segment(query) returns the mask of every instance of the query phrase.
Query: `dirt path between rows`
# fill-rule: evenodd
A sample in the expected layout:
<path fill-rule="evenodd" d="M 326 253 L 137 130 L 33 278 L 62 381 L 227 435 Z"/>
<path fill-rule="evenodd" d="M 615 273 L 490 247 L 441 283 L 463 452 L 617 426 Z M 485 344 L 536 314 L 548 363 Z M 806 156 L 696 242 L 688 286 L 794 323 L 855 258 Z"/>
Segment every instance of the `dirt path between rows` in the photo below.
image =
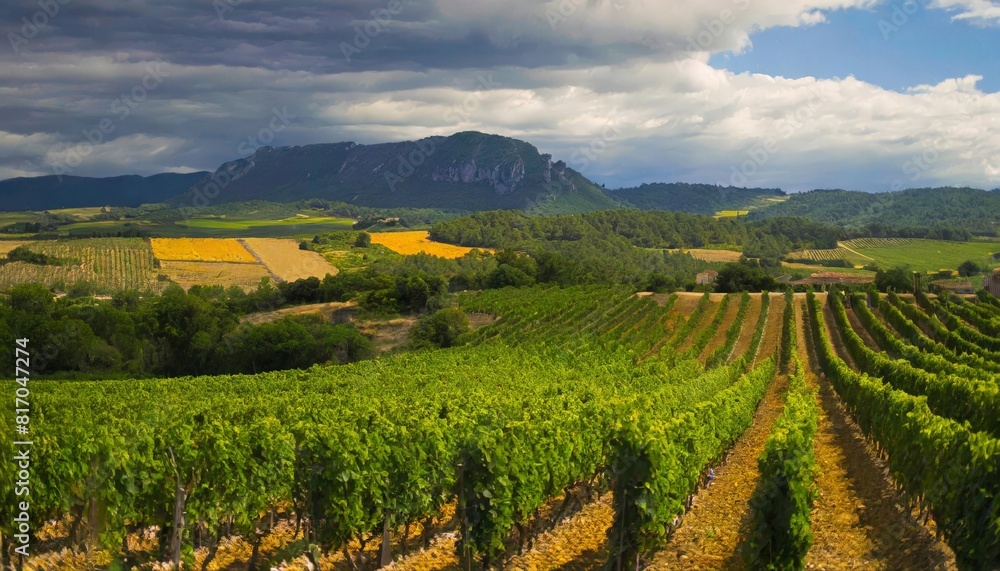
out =
<path fill-rule="evenodd" d="M 804 297 L 796 297 L 796 322 L 799 339 L 798 355 L 805 368 L 807 383 L 819 389 L 820 417 L 814 445 L 820 472 L 816 481 L 818 495 L 810 517 L 814 539 L 805 561 L 807 569 L 955 569 L 953 556 L 948 548 L 911 517 L 899 504 L 882 462 L 876 459 L 868 447 L 859 428 L 849 417 L 838 397 L 817 368 L 812 336 L 806 320 L 806 303 Z"/>
<path fill-rule="evenodd" d="M 783 294 L 771 294 L 766 325 L 754 364 L 757 364 L 771 356 L 775 355 L 780 343 L 782 331 L 782 316 L 784 309 L 785 303 Z"/>
<path fill-rule="evenodd" d="M 695 338 L 702 328 L 707 327 L 714 318 L 719 309 L 720 302 L 713 301 L 711 297 L 705 311 L 701 315 L 695 327 L 689 336 L 681 342 L 677 349 L 677 353 L 682 353 L 692 347 Z"/>
<path fill-rule="evenodd" d="M 686 292 L 677 292 L 677 299 L 668 313 L 663 319 L 664 325 L 664 335 L 638 360 L 641 362 L 659 352 L 663 345 L 670 342 L 678 328 L 682 327 L 696 309 L 702 294 L 697 295 L 693 295 Z"/>
<path fill-rule="evenodd" d="M 738 339 L 730 356 L 730 360 L 737 359 L 745 353 L 749 348 L 755 328 L 760 317 L 763 302 L 761 294 L 751 294 L 751 302 Z"/>
<path fill-rule="evenodd" d="M 649 569 L 682 569 L 689 570 L 744 569 L 740 541 L 747 536 L 750 497 L 756 488 L 759 477 L 758 460 L 773 424 L 784 409 L 784 396 L 787 389 L 787 378 L 780 374 L 770 385 L 755 413 L 753 424 L 738 440 L 721 465 L 715 467 L 716 477 L 713 485 L 699 491 L 694 500 L 693 508 L 685 515 L 681 525 L 663 549 L 657 552 Z"/>
<path fill-rule="evenodd" d="M 576 515 L 562 523 L 552 530 L 541 534 L 535 543 L 535 548 L 521 556 L 515 557 L 508 562 L 504 569 L 519 570 L 546 570 L 559 569 L 565 571 L 584 571 L 600 569 L 608 558 L 605 548 L 607 540 L 607 530 L 611 527 L 614 515 L 612 507 L 612 494 L 608 492 L 599 499 L 588 504 Z"/>
<path fill-rule="evenodd" d="M 817 294 L 817 299 L 821 299 L 822 307 L 822 314 L 828 337 L 838 356 L 842 359 L 853 369 L 857 370 L 856 364 L 844 345 L 840 332 L 836 327 L 834 318 L 830 307 L 825 298 L 820 298 Z"/>
<path fill-rule="evenodd" d="M 738 294 L 735 294 L 733 298 L 731 299 L 721 322 L 713 337 L 703 350 L 699 357 L 699 361 L 703 364 L 705 364 L 709 356 L 717 349 L 725 344 L 727 330 L 734 321 L 737 315 L 741 301 Z"/>
<path fill-rule="evenodd" d="M 881 350 L 876 342 L 864 326 L 855 312 L 853 308 L 846 309 L 850 325 L 868 347 L 874 351 L 881 352 Z"/>

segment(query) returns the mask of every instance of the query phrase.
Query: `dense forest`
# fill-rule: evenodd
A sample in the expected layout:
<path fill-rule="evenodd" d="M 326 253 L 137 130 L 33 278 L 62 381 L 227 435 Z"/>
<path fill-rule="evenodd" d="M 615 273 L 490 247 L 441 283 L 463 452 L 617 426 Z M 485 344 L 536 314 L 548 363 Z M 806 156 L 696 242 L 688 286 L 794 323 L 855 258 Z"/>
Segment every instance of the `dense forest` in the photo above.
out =
<path fill-rule="evenodd" d="M 431 229 L 431 239 L 473 247 L 514 248 L 530 251 L 543 250 L 574 252 L 579 249 L 571 244 L 583 243 L 610 252 L 616 242 L 639 247 L 659 249 L 720 247 L 742 250 L 747 257 L 764 259 L 769 263 L 777 263 L 783 255 L 794 250 L 806 248 L 834 248 L 844 232 L 834 226 L 815 223 L 803 218 L 773 218 L 749 224 L 736 219 L 722 219 L 676 212 L 647 212 L 632 210 L 621 210 L 543 217 L 531 216 L 515 211 L 484 212 L 439 223 Z"/>
<path fill-rule="evenodd" d="M 353 325 L 326 323 L 317 316 L 291 317 L 260 325 L 240 324 L 240 317 L 259 308 L 277 307 L 285 303 L 278 289 L 263 282 L 256 290 L 248 294 L 236 287 L 225 290 L 220 286 L 194 286 L 187 293 L 178 286 L 169 286 L 161 296 L 140 296 L 137 292 L 119 291 L 109 300 L 96 300 L 90 296 L 55 298 L 45 287 L 37 284 L 23 284 L 15 287 L 6 298 L 0 298 L 0 336 L 7 339 L 24 338 L 48 340 L 32 354 L 33 372 L 42 375 L 71 371 L 108 376 L 165 376 L 197 374 L 249 373 L 307 367 L 315 363 L 345 363 L 374 356 L 372 344 Z M 13 366 L 11 361 L 1 365 L 5 372 Z"/>
<path fill-rule="evenodd" d="M 637 187 L 619 189 L 606 191 L 609 197 L 642 210 L 666 210 L 711 215 L 723 210 L 745 210 L 752 206 L 758 206 L 763 199 L 770 198 L 784 197 L 785 193 L 779 189 L 726 187 L 704 184 L 672 183 L 641 184 Z"/>
<path fill-rule="evenodd" d="M 957 240 L 969 239 L 972 234 L 995 235 L 1000 214 L 1000 192 L 963 188 L 930 188 L 881 193 L 837 190 L 819 190 L 791 195 L 785 202 L 752 211 L 749 216 L 754 219 L 790 216 L 804 216 L 814 221 L 840 225 L 853 232 L 870 237 L 906 237 Z"/>

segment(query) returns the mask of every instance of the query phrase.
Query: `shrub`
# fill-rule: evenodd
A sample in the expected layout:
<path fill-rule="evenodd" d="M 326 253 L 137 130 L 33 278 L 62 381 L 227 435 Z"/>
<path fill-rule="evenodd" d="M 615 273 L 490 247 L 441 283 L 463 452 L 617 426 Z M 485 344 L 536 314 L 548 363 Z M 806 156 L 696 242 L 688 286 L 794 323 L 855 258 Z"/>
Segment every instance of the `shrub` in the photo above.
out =
<path fill-rule="evenodd" d="M 419 320 L 411 332 L 411 337 L 415 345 L 419 347 L 435 346 L 445 348 L 453 346 L 461 335 L 469 330 L 469 322 L 464 312 L 457 308 L 446 308 L 437 311 Z"/>

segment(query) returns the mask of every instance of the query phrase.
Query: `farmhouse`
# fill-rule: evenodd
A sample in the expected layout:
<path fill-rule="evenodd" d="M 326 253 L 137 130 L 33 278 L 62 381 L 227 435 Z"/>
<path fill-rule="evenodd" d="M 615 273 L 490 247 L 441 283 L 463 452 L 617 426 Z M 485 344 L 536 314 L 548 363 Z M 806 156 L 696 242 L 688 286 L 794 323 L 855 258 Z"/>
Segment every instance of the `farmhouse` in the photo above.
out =
<path fill-rule="evenodd" d="M 717 279 L 719 272 L 712 270 L 707 270 L 696 275 L 696 285 L 713 285 Z"/>
<path fill-rule="evenodd" d="M 1000 267 L 991 274 L 985 277 L 983 281 L 983 288 L 994 296 L 1000 297 Z"/>

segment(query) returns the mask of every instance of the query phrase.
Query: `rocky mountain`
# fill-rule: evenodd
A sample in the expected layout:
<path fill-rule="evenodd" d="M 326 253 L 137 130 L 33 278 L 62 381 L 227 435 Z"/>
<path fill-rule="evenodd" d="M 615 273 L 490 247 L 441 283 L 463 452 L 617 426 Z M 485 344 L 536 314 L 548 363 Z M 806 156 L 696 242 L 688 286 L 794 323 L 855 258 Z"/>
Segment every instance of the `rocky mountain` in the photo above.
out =
<path fill-rule="evenodd" d="M 401 207 L 446 208 L 470 210 L 516 209 L 541 212 L 576 212 L 615 208 L 617 203 L 594 184 L 562 162 L 540 153 L 533 145 L 516 139 L 474 132 L 465 132 L 446 137 L 431 137 L 414 141 L 365 145 L 350 142 L 288 147 L 262 147 L 247 157 L 226 163 L 194 184 L 186 193 L 172 201 L 180 205 L 205 205 L 213 203 L 258 200 L 286 202 L 309 198 L 320 198 L 373 207 Z"/>
<path fill-rule="evenodd" d="M 159 203 L 183 193 L 208 173 L 199 172 L 188 174 L 165 173 L 146 177 L 132 175 L 103 178 L 95 178 L 72 176 L 48 176 L 17 178 L 0 181 L 0 211 L 52 210 L 57 209 L 112 205 L 112 206 L 135 207 L 145 203 Z"/>

